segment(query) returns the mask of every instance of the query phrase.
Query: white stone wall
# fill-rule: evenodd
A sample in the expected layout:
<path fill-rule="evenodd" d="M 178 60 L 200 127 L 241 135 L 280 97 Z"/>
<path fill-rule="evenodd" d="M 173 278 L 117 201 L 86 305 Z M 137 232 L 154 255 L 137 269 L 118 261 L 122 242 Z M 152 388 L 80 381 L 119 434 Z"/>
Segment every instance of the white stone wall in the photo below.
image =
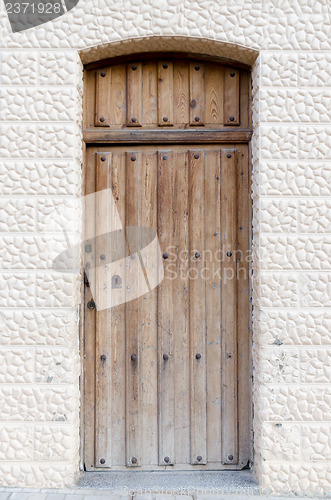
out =
<path fill-rule="evenodd" d="M 69 240 L 79 228 L 80 220 L 72 204 L 81 191 L 81 128 L 82 61 L 86 62 L 113 55 L 150 50 L 175 50 L 220 55 L 253 64 L 254 134 L 252 145 L 253 162 L 254 302 L 254 469 L 262 487 L 278 493 L 298 492 L 315 495 L 331 490 L 330 378 L 331 372 L 330 304 L 331 172 L 331 89 L 330 0 L 141 0 L 117 2 L 113 0 L 80 0 L 78 6 L 64 16 L 39 27 L 13 34 L 1 1 L 0 71 L 1 99 L 0 225 L 0 344 L 0 483 L 4 485 L 57 486 L 72 482 L 79 468 L 79 312 L 78 301 L 80 276 L 58 273 L 52 270 L 51 261 L 65 246 L 64 236 L 55 214 L 57 206 L 64 205 Z"/>

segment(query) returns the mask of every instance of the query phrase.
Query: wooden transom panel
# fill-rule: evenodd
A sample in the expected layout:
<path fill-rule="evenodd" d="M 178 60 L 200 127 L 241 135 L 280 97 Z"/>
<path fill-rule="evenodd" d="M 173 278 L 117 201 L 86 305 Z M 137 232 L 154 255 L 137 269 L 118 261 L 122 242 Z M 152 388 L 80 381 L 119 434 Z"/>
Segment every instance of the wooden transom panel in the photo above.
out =
<path fill-rule="evenodd" d="M 248 257 L 250 225 L 248 146 L 234 143 L 219 145 L 148 146 L 122 147 L 96 146 L 87 148 L 87 194 L 111 188 L 122 226 L 149 227 L 156 230 L 161 248 L 164 278 L 159 285 L 139 297 L 111 308 L 100 310 L 85 308 L 85 388 L 89 404 L 85 409 L 85 466 L 87 470 L 136 468 L 141 470 L 172 469 L 239 469 L 244 467 L 250 457 L 249 308 L 249 270 Z M 116 115 L 107 115 L 109 123 L 127 123 L 127 116 L 134 114 L 143 125 L 148 120 L 161 127 L 160 117 L 166 114 L 175 123 L 190 121 L 189 100 L 173 93 L 171 108 L 164 108 L 157 90 L 157 75 L 164 82 L 164 72 L 171 73 L 173 80 L 181 82 L 183 97 L 190 88 L 199 103 L 194 109 L 204 121 L 214 119 L 220 122 L 223 105 L 217 100 L 224 82 L 223 67 L 220 71 L 221 83 L 216 79 L 214 65 L 200 65 L 200 74 L 189 62 L 182 66 L 168 62 L 166 68 L 155 63 L 137 65 L 137 70 L 120 64 L 111 70 L 112 84 L 123 100 L 119 100 Z M 121 276 L 109 276 L 109 264 L 116 253 L 109 255 L 107 249 L 93 246 L 89 248 L 91 262 L 95 261 L 98 271 L 99 288 L 114 287 L 114 293 L 120 293 Z M 126 114 L 125 88 L 136 77 L 147 86 L 146 96 L 154 97 L 143 108 L 138 101 L 130 103 L 130 114 Z M 110 208 L 105 204 L 94 220 L 96 235 L 108 231 L 105 215 Z M 123 273 L 132 265 L 132 254 L 128 247 Z M 205 83 L 210 81 L 218 90 L 212 99 Z M 215 114 L 211 113 L 201 102 L 215 102 Z M 86 287 L 86 303 L 93 299 L 91 289 Z M 91 265 L 87 272 L 89 280 L 95 271 Z M 169 96 L 173 87 L 168 83 Z"/>
<path fill-rule="evenodd" d="M 114 64 L 86 71 L 85 91 L 86 99 L 84 122 L 84 130 L 139 128 L 201 128 L 247 130 L 251 128 L 250 115 L 250 73 L 244 70 L 206 61 L 161 59 Z"/>

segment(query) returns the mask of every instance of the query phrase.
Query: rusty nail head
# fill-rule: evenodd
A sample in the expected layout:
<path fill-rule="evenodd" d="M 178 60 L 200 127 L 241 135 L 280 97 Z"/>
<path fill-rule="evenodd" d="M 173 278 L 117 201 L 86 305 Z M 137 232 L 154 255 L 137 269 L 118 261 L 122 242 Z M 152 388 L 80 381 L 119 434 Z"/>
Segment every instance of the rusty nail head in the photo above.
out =
<path fill-rule="evenodd" d="M 131 67 L 134 72 L 137 68 L 137 66 L 136 65 L 132 65 Z"/>
<path fill-rule="evenodd" d="M 104 254 L 101 254 L 100 257 L 101 260 L 105 260 L 105 258 L 106 258 Z"/>
<path fill-rule="evenodd" d="M 164 155 L 163 158 L 163 160 L 167 160 L 168 156 L 166 155 Z"/>
<path fill-rule="evenodd" d="M 106 359 L 106 354 L 105 356 L 104 354 L 100 356 L 101 361 L 105 361 Z"/>
<path fill-rule="evenodd" d="M 170 462 L 170 458 L 167 456 L 165 457 L 164 458 L 164 462 L 169 463 Z"/>
<path fill-rule="evenodd" d="M 199 159 L 200 155 L 198 154 L 194 154 L 194 158 L 197 159 Z"/>
<path fill-rule="evenodd" d="M 230 77 L 234 77 L 235 76 L 235 72 L 231 72 L 230 75 Z"/>
<path fill-rule="evenodd" d="M 199 259 L 198 258 L 200 257 L 200 253 L 198 252 L 195 253 L 195 258 Z"/>
<path fill-rule="evenodd" d="M 134 123 L 138 122 L 137 121 L 137 118 L 133 117 L 132 119 L 131 117 L 131 122 Z"/>
<path fill-rule="evenodd" d="M 92 246 L 90 244 L 86 244 L 88 245 L 85 245 L 85 252 L 87 253 L 91 253 L 92 249 Z"/>
<path fill-rule="evenodd" d="M 197 456 L 197 460 L 198 462 L 202 461 L 202 456 L 198 455 L 200 456 Z"/>
<path fill-rule="evenodd" d="M 101 460 L 100 458 L 100 463 L 103 464 L 105 464 L 105 460 L 103 457 Z"/>
<path fill-rule="evenodd" d="M 132 156 L 131 159 L 131 161 L 136 161 L 136 156 Z"/>
<path fill-rule="evenodd" d="M 104 117 L 100 117 L 100 122 L 104 122 L 105 120 L 105 118 Z"/>
<path fill-rule="evenodd" d="M 100 73 L 101 77 L 105 77 L 106 76 L 106 72 L 104 71 L 103 71 Z"/>
<path fill-rule="evenodd" d="M 227 155 L 228 160 L 229 159 L 233 156 L 229 153 Z"/>
<path fill-rule="evenodd" d="M 196 123 L 197 122 L 201 121 L 200 120 L 200 119 L 197 115 L 195 118 Z"/>
<path fill-rule="evenodd" d="M 197 72 L 200 68 L 200 66 L 198 65 L 197 66 L 196 64 L 195 69 Z"/>
<path fill-rule="evenodd" d="M 197 353 L 199 354 L 196 354 L 196 359 L 201 359 L 201 354 Z"/>
<path fill-rule="evenodd" d="M 101 155 L 101 160 L 102 162 L 106 161 L 106 157 L 103 155 L 102 157 Z"/>
<path fill-rule="evenodd" d="M 131 462 L 133 463 L 131 464 L 136 464 L 137 462 L 137 458 L 136 457 L 132 457 Z"/>
<path fill-rule="evenodd" d="M 230 121 L 234 121 L 235 120 L 234 116 L 230 116 L 229 119 Z"/>
<path fill-rule="evenodd" d="M 137 357 L 136 354 L 132 354 L 131 356 L 131 360 L 134 361 L 136 361 Z"/>
<path fill-rule="evenodd" d="M 163 117 L 163 121 L 166 122 L 168 121 L 168 117 L 164 116 L 166 117 Z"/>
<path fill-rule="evenodd" d="M 232 255 L 232 252 L 230 251 L 228 251 L 226 255 L 229 257 L 233 256 Z"/>
<path fill-rule="evenodd" d="M 166 253 L 163 253 L 163 257 L 164 259 L 168 259 L 168 253 L 164 252 Z"/>
<path fill-rule="evenodd" d="M 229 455 L 228 458 L 229 461 L 232 461 L 234 457 L 232 456 L 234 455 Z"/>
<path fill-rule="evenodd" d="M 168 68 L 168 65 L 167 64 L 163 64 L 163 68 L 166 69 Z"/>
<path fill-rule="evenodd" d="M 93 300 L 92 300 L 87 303 L 87 307 L 89 310 L 93 310 L 95 308 L 95 304 Z"/>
<path fill-rule="evenodd" d="M 168 354 L 163 354 L 163 358 L 164 360 L 168 360 L 169 357 Z"/>

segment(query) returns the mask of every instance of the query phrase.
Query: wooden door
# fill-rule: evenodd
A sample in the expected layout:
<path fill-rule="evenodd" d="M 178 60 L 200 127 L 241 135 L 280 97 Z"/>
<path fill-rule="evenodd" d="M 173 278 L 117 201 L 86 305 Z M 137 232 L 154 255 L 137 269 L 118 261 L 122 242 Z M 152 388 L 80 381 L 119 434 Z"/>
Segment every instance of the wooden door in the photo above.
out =
<path fill-rule="evenodd" d="M 239 93 L 238 70 L 235 82 L 223 66 L 211 62 L 209 70 L 203 63 L 163 61 L 116 65 L 105 71 L 94 70 L 93 99 L 94 123 L 85 122 L 87 142 L 97 142 L 87 147 L 85 165 L 86 194 L 96 193 L 96 202 L 86 221 L 89 233 L 98 235 L 113 234 L 112 240 L 102 241 L 97 237 L 85 246 L 85 269 L 88 262 L 84 301 L 85 305 L 85 453 L 84 462 L 87 470 L 137 470 L 242 469 L 250 458 L 250 286 L 249 282 L 250 192 L 249 150 L 243 136 L 233 136 L 233 142 L 225 142 L 225 127 L 242 127 L 241 133 L 247 133 L 240 118 L 249 121 L 248 103 L 245 111 L 239 101 L 246 96 Z M 161 251 L 147 261 L 143 255 L 146 227 L 154 231 Z M 122 299 L 112 307 L 98 307 L 94 298 L 108 289 Z M 199 130 L 215 120 L 209 145 L 204 134 L 199 133 L 200 141 L 193 133 L 198 122 Z M 131 127 L 146 130 L 139 140 L 132 138 Z M 160 145 L 155 132 L 171 126 L 170 138 L 163 131 Z M 139 244 L 131 245 L 128 233 L 133 227 Z M 121 146 L 114 132 L 126 132 L 126 140 Z M 117 213 L 117 227 L 111 227 L 109 213 Z M 132 295 L 132 273 L 138 290 L 136 299 Z M 185 102 L 186 88 L 194 103 Z M 92 116 L 90 107 L 86 111 L 86 121 Z M 114 262 L 120 262 L 115 274 L 112 270 Z M 111 195 L 98 197 L 108 189 Z M 122 229 L 121 238 L 113 235 Z M 110 83 L 103 80 L 112 74 Z M 109 113 L 100 108 L 105 104 Z"/>

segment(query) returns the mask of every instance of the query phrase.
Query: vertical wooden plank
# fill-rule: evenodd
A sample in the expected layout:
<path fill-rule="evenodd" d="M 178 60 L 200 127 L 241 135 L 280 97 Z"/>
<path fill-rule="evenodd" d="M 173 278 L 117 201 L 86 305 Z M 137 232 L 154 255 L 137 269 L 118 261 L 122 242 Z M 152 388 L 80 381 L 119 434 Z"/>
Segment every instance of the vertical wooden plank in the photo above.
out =
<path fill-rule="evenodd" d="M 239 93 L 239 83 L 240 73 L 239 69 L 233 68 L 225 68 L 224 73 L 224 108 L 223 119 L 224 125 L 240 125 Z"/>
<path fill-rule="evenodd" d="M 141 420 L 141 441 L 142 445 L 141 460 L 144 465 L 155 465 L 158 461 L 158 416 L 157 391 L 157 289 L 155 288 L 140 297 L 139 326 L 139 340 L 140 376 L 140 393 L 141 399 L 140 410 L 143 416 Z M 140 247 L 145 249 L 146 245 L 144 234 L 144 228 L 156 228 L 157 224 L 157 153 L 147 153 L 142 153 L 139 188 L 140 192 L 139 223 L 142 229 Z M 151 254 L 144 261 L 143 266 L 147 276 L 151 276 L 156 273 L 156 263 L 157 255 L 155 251 L 155 255 Z"/>
<path fill-rule="evenodd" d="M 241 69 L 240 74 L 240 98 L 239 96 L 240 102 L 240 123 L 241 127 L 246 128 L 251 128 L 252 124 L 250 120 L 251 116 L 250 108 L 251 104 L 250 87 L 251 84 L 250 73 Z"/>
<path fill-rule="evenodd" d="M 204 150 L 189 150 L 189 254 L 190 260 L 189 264 L 190 312 L 190 347 L 191 369 L 191 464 L 196 465 L 206 464 L 206 351 L 205 346 L 206 338 L 205 283 L 201 276 L 203 272 L 205 255 L 205 243 L 204 182 L 205 178 L 204 163 Z"/>
<path fill-rule="evenodd" d="M 158 64 L 158 126 L 169 126 L 173 125 L 173 95 L 174 91 L 173 64 L 171 61 L 159 61 Z"/>
<path fill-rule="evenodd" d="M 216 151 L 208 151 L 206 158 L 205 193 L 206 246 L 206 270 L 205 274 L 206 282 L 206 333 L 207 337 L 206 346 L 207 388 L 207 452 L 208 462 L 220 462 L 221 456 L 221 376 L 220 371 L 221 359 L 221 263 L 219 258 L 220 252 L 220 232 L 221 228 L 220 211 L 220 150 Z"/>
<path fill-rule="evenodd" d="M 138 297 L 130 301 L 128 282 L 126 285 L 127 299 L 125 311 L 126 311 L 126 465 L 135 467 L 141 465 L 140 428 L 140 364 L 139 341 L 140 331 L 139 327 L 140 309 L 140 301 Z M 140 172 L 141 154 L 136 152 L 126 152 L 126 226 L 139 226 L 140 222 L 139 217 L 139 210 L 140 202 L 139 197 L 140 181 Z M 134 270 L 131 273 L 130 258 L 133 262 L 132 268 L 139 257 L 133 252 L 127 260 L 127 274 L 130 274 L 130 286 L 134 289 L 139 288 L 138 275 Z"/>
<path fill-rule="evenodd" d="M 111 108 L 112 112 L 110 118 L 110 125 L 119 125 L 124 126 L 126 123 L 126 66 L 125 64 L 121 64 L 112 66 L 111 74 Z"/>
<path fill-rule="evenodd" d="M 96 313 L 95 309 L 88 309 L 87 304 L 94 299 L 89 282 L 86 281 L 84 301 L 84 429 L 85 445 L 84 462 L 86 470 L 93 470 L 95 466 L 95 372 L 95 351 L 96 345 L 95 341 L 96 317 Z M 96 175 L 95 162 L 95 148 L 88 148 L 86 152 L 86 160 L 84 172 L 85 182 L 85 195 L 89 195 L 95 192 L 95 179 Z M 95 260 L 95 244 L 90 247 L 84 246 L 84 264 L 86 271 L 95 283 L 95 270 L 94 265 L 91 266 Z M 90 214 L 83 213 L 85 225 L 85 235 L 90 235 L 95 234 L 95 206 L 92 205 Z"/>
<path fill-rule="evenodd" d="M 111 323 L 110 327 L 111 335 L 111 370 L 112 412 L 111 416 L 112 420 L 112 466 L 125 466 L 125 448 L 122 443 L 125 443 L 125 389 L 126 385 L 125 372 L 125 302 L 111 308 L 109 314 Z M 124 228 L 125 222 L 125 155 L 118 151 L 114 150 L 112 160 L 112 165 L 111 174 L 109 179 L 113 198 L 115 202 L 118 213 Z M 124 287 L 126 282 L 126 277 L 125 273 L 126 269 L 123 253 L 123 249 L 122 240 L 118 238 L 116 231 L 112 240 L 111 248 L 112 252 L 110 265 L 114 268 L 112 275 L 116 272 L 122 279 L 122 287 Z"/>
<path fill-rule="evenodd" d="M 174 398 L 174 343 L 173 304 L 171 272 L 171 254 L 173 242 L 173 153 L 169 151 L 158 151 L 158 163 L 157 222 L 159 243 L 163 254 L 163 262 L 159 263 L 164 266 L 164 278 L 158 287 L 158 366 L 159 388 L 159 465 L 173 465 L 175 461 L 174 452 L 174 424 L 175 418 L 174 407 L 175 403 Z"/>
<path fill-rule="evenodd" d="M 174 180 L 173 217 L 174 229 L 173 250 L 175 261 L 171 263 L 171 273 L 177 277 L 173 281 L 173 307 L 174 335 L 175 409 L 175 452 L 176 464 L 190 464 L 190 361 L 189 338 L 189 293 L 188 271 L 189 261 L 188 257 L 189 247 L 188 222 L 188 151 L 174 153 Z"/>
<path fill-rule="evenodd" d="M 251 394 L 251 376 L 249 376 L 251 364 L 250 333 L 251 320 L 250 307 L 250 254 L 251 211 L 252 211 L 250 195 L 249 149 L 247 145 L 236 145 L 238 205 L 237 236 L 237 279 L 238 287 L 237 291 L 238 309 L 238 403 L 239 459 L 240 466 L 244 467 L 247 463 L 250 457 Z"/>
<path fill-rule="evenodd" d="M 189 99 L 190 95 L 189 90 L 189 65 L 187 62 L 179 61 L 175 61 L 174 64 L 174 124 L 179 125 L 183 125 L 189 122 Z"/>
<path fill-rule="evenodd" d="M 148 62 L 143 65 L 143 78 L 142 82 L 143 102 L 143 120 L 142 120 L 144 124 L 157 124 L 157 67 L 156 63 L 152 62 Z"/>
<path fill-rule="evenodd" d="M 205 64 L 205 77 L 206 99 L 206 103 L 205 120 L 206 124 L 219 124 L 223 122 L 223 97 L 224 71 L 223 67 L 217 64 Z"/>
<path fill-rule="evenodd" d="M 191 62 L 190 65 L 190 126 L 201 126 L 205 124 L 205 76 L 204 72 L 205 68 L 204 64 Z"/>
<path fill-rule="evenodd" d="M 221 300 L 222 330 L 222 455 L 222 464 L 238 464 L 238 434 L 237 430 L 238 424 L 237 399 L 237 290 L 236 267 L 237 232 L 237 189 L 236 160 L 234 150 L 225 150 L 221 151 L 221 226 L 222 264 L 222 287 Z"/>
<path fill-rule="evenodd" d="M 111 334 L 109 320 L 108 309 L 104 309 L 96 311 L 96 426 L 95 449 L 95 466 L 108 468 L 111 467 L 111 412 L 112 408 L 111 379 Z M 96 235 L 106 234 L 111 231 L 110 200 L 105 196 L 96 196 Z M 98 192 L 110 187 L 109 181 L 112 162 L 112 153 L 96 154 L 96 191 Z M 97 270 L 96 293 L 96 304 L 98 309 L 98 297 L 102 297 L 102 293 L 108 293 L 107 286 L 107 281 L 108 273 L 103 273 L 99 266 Z M 96 238 L 96 265 L 98 266 L 101 255 L 108 255 L 108 249 L 104 245 L 99 238 Z"/>
<path fill-rule="evenodd" d="M 110 126 L 111 104 L 111 70 L 109 67 L 96 71 L 96 85 L 95 114 L 95 126 L 107 127 Z"/>
<path fill-rule="evenodd" d="M 142 125 L 142 63 L 133 63 L 127 65 L 127 126 L 131 126 L 136 127 Z"/>

